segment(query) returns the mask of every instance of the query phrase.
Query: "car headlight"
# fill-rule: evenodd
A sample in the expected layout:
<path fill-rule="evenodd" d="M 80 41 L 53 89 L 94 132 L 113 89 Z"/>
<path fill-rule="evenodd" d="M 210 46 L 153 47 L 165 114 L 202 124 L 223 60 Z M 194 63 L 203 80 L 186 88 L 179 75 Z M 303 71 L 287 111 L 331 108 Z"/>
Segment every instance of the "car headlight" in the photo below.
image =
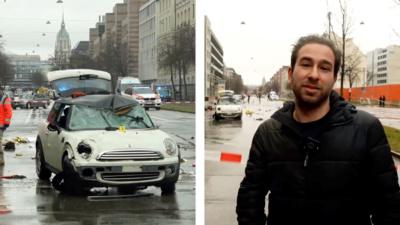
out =
<path fill-rule="evenodd" d="M 167 139 L 164 140 L 164 144 L 166 152 L 169 156 L 173 156 L 176 155 L 177 151 L 177 147 L 175 143 L 172 139 L 167 138 Z"/>
<path fill-rule="evenodd" d="M 89 159 L 92 153 L 92 149 L 90 145 L 84 142 L 80 142 L 77 147 L 77 150 L 80 156 L 84 159 Z"/>

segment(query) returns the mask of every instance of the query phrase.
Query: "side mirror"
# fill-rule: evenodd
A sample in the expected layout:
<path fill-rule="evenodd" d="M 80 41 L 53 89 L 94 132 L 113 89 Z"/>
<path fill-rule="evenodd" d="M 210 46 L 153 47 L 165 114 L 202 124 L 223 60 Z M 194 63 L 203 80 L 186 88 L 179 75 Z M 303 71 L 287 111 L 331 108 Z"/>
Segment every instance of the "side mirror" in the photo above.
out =
<path fill-rule="evenodd" d="M 61 131 L 57 124 L 53 122 L 52 122 L 48 124 L 47 128 L 48 130 L 53 132 L 56 131 L 58 132 L 58 135 Z"/>

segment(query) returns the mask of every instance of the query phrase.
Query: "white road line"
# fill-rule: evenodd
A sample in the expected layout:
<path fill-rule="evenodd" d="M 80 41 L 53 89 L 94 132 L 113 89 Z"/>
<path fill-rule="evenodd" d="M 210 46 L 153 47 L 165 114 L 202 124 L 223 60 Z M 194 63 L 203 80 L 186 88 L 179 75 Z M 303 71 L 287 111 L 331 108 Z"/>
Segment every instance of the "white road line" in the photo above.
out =
<path fill-rule="evenodd" d="M 32 115 L 33 111 L 33 109 L 30 109 L 30 111 L 25 121 L 25 123 L 26 125 L 29 121 Z"/>
<path fill-rule="evenodd" d="M 158 117 L 154 116 L 150 116 L 151 118 L 157 120 L 165 122 L 169 123 L 168 122 L 178 123 L 176 122 L 183 122 L 179 120 L 171 120 Z"/>
<path fill-rule="evenodd" d="M 164 121 L 168 121 L 168 119 L 166 119 L 154 116 L 149 116 L 152 118 L 154 118 L 158 120 Z"/>

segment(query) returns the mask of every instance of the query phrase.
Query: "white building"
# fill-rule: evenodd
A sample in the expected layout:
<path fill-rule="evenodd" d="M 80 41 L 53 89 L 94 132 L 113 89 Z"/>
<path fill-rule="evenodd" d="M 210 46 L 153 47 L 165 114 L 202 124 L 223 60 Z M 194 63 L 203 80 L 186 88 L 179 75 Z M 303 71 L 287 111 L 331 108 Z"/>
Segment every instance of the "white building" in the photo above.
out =
<path fill-rule="evenodd" d="M 382 85 L 391 84 L 400 84 L 400 45 L 391 45 L 385 48 L 379 48 L 367 53 L 368 64 L 367 81 L 367 85 L 370 86 Z"/>
<path fill-rule="evenodd" d="M 158 68 L 157 57 L 156 27 L 155 25 L 156 19 L 156 0 L 150 0 L 140 7 L 139 12 L 139 78 L 143 84 L 151 84 L 157 80 L 157 66 Z"/>
<path fill-rule="evenodd" d="M 204 63 L 205 69 L 204 68 L 205 76 L 204 74 L 205 84 L 205 96 L 217 96 L 219 86 L 220 87 L 224 87 L 224 70 L 223 51 L 222 47 L 216 37 L 211 28 L 210 20 L 205 16 L 205 26 L 204 33 L 205 31 L 204 41 L 205 41 L 204 45 L 205 49 L 204 51 L 205 55 Z"/>

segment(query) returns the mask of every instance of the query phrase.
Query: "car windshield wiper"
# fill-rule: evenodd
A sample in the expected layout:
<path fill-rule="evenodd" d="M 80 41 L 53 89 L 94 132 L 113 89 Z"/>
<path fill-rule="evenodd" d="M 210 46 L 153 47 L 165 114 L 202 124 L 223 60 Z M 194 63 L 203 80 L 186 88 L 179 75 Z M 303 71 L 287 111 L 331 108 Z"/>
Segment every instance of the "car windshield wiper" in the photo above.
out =
<path fill-rule="evenodd" d="M 108 131 L 114 131 L 120 129 L 117 127 L 113 127 L 109 126 L 111 127 L 105 127 L 105 130 Z"/>

